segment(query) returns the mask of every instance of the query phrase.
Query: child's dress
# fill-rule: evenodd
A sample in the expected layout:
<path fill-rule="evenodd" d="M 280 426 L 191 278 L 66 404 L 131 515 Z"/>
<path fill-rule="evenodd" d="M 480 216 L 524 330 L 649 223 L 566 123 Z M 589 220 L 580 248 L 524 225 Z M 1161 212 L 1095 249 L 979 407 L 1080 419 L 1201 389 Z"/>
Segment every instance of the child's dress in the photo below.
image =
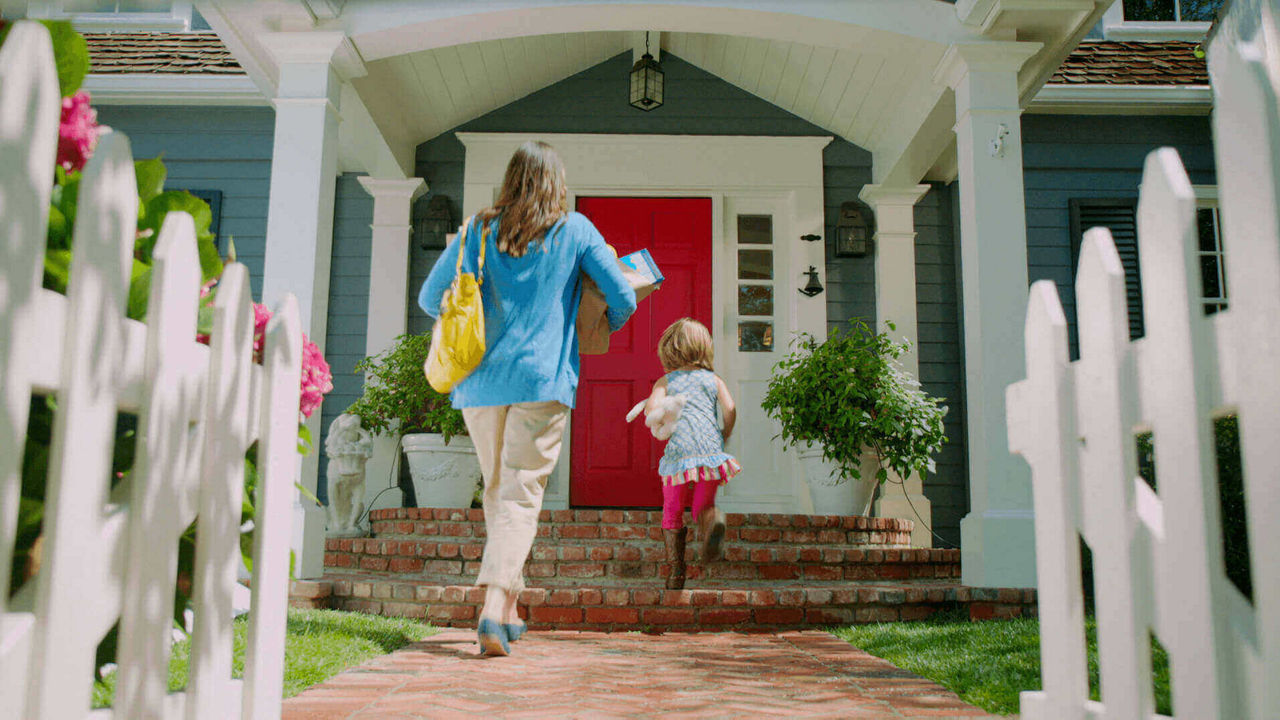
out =
<path fill-rule="evenodd" d="M 722 434 L 720 429 L 717 385 L 714 373 L 700 369 L 689 371 L 674 371 L 667 375 L 667 395 L 686 395 L 687 401 L 659 464 L 659 471 L 664 485 L 671 486 L 703 480 L 718 480 L 724 483 L 742 470 L 739 463 L 724 451 Z"/>

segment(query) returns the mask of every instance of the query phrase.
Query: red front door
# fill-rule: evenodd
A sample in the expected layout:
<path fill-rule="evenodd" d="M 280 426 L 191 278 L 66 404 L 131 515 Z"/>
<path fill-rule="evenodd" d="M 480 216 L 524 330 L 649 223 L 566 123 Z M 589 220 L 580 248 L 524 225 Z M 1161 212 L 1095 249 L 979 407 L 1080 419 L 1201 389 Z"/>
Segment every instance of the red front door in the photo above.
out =
<path fill-rule="evenodd" d="M 660 507 L 662 499 L 657 470 L 664 444 L 654 439 L 640 419 L 628 425 L 624 418 L 633 405 L 648 396 L 654 382 L 664 374 L 657 353 L 657 342 L 663 330 L 680 317 L 692 317 L 711 327 L 712 304 L 711 205 L 710 198 L 588 198 L 577 199 L 577 210 L 590 219 L 620 255 L 647 248 L 665 277 L 662 288 L 642 301 L 628 325 L 612 336 L 608 355 L 582 357 L 580 385 L 572 423 L 570 503 L 576 507 Z"/>

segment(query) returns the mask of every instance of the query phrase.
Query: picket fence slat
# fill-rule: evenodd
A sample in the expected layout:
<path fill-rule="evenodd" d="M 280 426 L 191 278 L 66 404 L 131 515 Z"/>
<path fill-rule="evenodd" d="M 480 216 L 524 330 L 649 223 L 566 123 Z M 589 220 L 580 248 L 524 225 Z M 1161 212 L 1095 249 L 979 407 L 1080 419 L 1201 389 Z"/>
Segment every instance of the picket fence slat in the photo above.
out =
<path fill-rule="evenodd" d="M 245 266 L 229 262 L 222 277 L 209 347 L 195 340 L 201 276 L 194 224 L 185 212 L 167 215 L 156 244 L 146 324 L 124 317 L 138 211 L 130 141 L 120 133 L 105 134 L 83 172 L 67 296 L 40 288 L 60 100 L 49 33 L 37 23 L 17 22 L 0 53 L 0 243 L 7 261 L 0 269 L 0 379 L 3 383 L 0 448 L 0 583 L 7 583 L 13 551 L 28 411 L 34 395 L 56 396 L 39 570 L 12 596 L 0 591 L 0 709 L 20 720 L 207 718 L 279 717 L 293 487 L 296 473 L 302 338 L 295 299 L 288 295 L 267 331 L 265 367 L 253 363 L 254 316 Z M 232 594 L 236 590 L 246 450 L 260 442 L 247 683 L 232 679 Z M 170 694 L 167 685 L 180 535 L 198 518 L 192 593 L 194 621 L 188 692 Z M 96 645 L 119 622 L 115 709 L 89 710 Z M 110 477 L 119 414 L 137 414 L 136 457 L 127 477 Z"/>
<path fill-rule="evenodd" d="M 0 249 L 5 259 L 5 293 L 0 294 L 0 378 L 5 378 L 0 410 L 0 617 L 7 612 L 11 566 L 16 537 L 21 481 L 21 465 L 34 377 L 26 356 L 40 324 L 37 318 L 48 217 L 46 209 L 51 197 L 61 103 L 52 45 L 47 33 L 32 25 L 21 24 L 13 28 L 0 53 L 0 167 L 18 168 L 22 171 L 0 173 L 0 209 L 5 219 L 0 225 Z M 0 638 L 0 677 L 12 677 L 23 672 L 21 662 L 7 652 L 14 635 L 29 623 L 7 623 Z"/>
<path fill-rule="evenodd" d="M 1150 153 L 1145 164 L 1137 224 L 1146 337 L 1129 342 L 1123 268 L 1109 231 L 1090 229 L 1082 246 L 1076 291 L 1081 359 L 1067 363 L 1065 329 L 1055 285 L 1046 281 L 1033 286 L 1026 316 L 1027 379 L 1008 388 L 1010 447 L 1030 463 L 1036 510 L 1043 690 L 1022 694 L 1023 718 L 1147 718 L 1155 716 L 1149 636 L 1157 637 L 1169 652 L 1174 716 L 1199 720 L 1269 720 L 1280 716 L 1280 567 L 1273 559 L 1280 548 L 1280 489 L 1274 469 L 1280 466 L 1280 381 L 1273 364 L 1280 353 L 1280 40 L 1274 6 L 1266 0 L 1233 0 L 1208 42 L 1223 241 L 1231 292 L 1228 309 L 1206 318 L 1201 304 L 1195 195 L 1176 151 L 1165 147 Z M 1214 422 L 1233 415 L 1239 428 L 1252 577 L 1252 603 L 1227 579 Z M 1079 678 L 1086 666 L 1078 650 L 1082 629 L 1078 560 L 1070 553 L 1079 533 L 1092 549 L 1102 702 L 1092 702 Z M 1156 487 L 1137 475 L 1136 433 L 1152 432 Z"/>

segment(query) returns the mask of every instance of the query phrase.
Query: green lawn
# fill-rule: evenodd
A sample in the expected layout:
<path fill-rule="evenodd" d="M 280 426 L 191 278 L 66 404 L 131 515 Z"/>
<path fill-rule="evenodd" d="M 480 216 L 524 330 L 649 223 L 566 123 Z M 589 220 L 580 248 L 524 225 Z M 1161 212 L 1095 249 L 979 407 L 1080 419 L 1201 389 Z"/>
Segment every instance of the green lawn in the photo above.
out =
<path fill-rule="evenodd" d="M 284 697 L 290 697 L 348 667 L 389 652 L 435 633 L 435 629 L 417 620 L 376 616 L 327 610 L 307 610 L 289 609 L 287 626 L 284 679 Z M 169 672 L 170 691 L 182 690 L 187 684 L 190 640 L 182 640 L 174 645 Z M 234 676 L 242 676 L 247 627 L 246 619 L 242 617 L 234 623 Z M 109 707 L 114 692 L 115 676 L 114 671 L 94 686 L 94 707 Z"/>
<path fill-rule="evenodd" d="M 1039 634 L 1038 621 L 1033 619 L 970 622 L 965 615 L 948 615 L 921 622 L 862 625 L 833 629 L 832 633 L 873 655 L 886 659 L 902 668 L 933 680 L 958 694 L 963 700 L 993 713 L 1012 714 L 1019 712 L 1018 695 L 1021 691 L 1040 689 Z M 1164 649 L 1156 645 L 1153 650 L 1154 688 L 1159 713 L 1170 714 L 1169 661 Z M 1095 623 L 1090 617 L 1086 629 L 1089 668 L 1093 699 L 1097 699 L 1098 672 Z"/>

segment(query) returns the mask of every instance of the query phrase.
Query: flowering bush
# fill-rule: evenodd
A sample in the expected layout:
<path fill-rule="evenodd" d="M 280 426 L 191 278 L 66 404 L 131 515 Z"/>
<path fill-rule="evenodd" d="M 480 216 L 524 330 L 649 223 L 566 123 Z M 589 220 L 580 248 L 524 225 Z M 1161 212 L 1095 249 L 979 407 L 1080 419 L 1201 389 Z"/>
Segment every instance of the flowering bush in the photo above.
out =
<path fill-rule="evenodd" d="M 57 154 L 57 164 L 67 172 L 78 171 L 82 169 L 95 149 L 99 136 L 105 129 L 98 125 L 96 111 L 90 107 L 90 95 L 82 89 L 72 96 L 63 98 L 59 131 L 59 140 Z"/>
<path fill-rule="evenodd" d="M 303 341 L 300 410 L 301 420 L 307 419 L 320 407 L 325 395 L 333 389 L 331 368 L 316 344 L 308 339 L 304 332 Z M 272 316 L 271 311 L 260 303 L 253 303 L 254 319 L 254 331 L 253 342 L 254 362 L 259 363 L 263 362 L 263 351 L 266 328 Z M 201 295 L 202 310 L 211 308 L 216 297 L 216 279 L 202 286 Z M 206 344 L 210 343 L 209 326 L 212 314 L 203 311 L 196 335 L 197 341 Z"/>

